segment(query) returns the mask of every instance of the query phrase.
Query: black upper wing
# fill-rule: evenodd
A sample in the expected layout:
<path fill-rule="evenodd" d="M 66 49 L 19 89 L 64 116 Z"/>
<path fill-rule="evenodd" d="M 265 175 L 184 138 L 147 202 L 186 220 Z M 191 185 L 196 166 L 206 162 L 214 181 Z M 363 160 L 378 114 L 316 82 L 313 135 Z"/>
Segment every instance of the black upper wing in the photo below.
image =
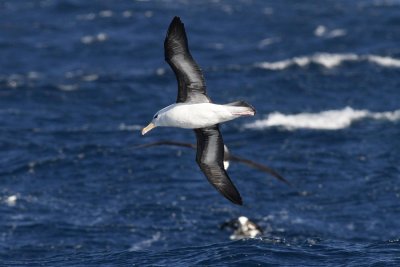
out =
<path fill-rule="evenodd" d="M 178 91 L 177 102 L 188 102 L 197 103 L 210 102 L 210 100 L 206 94 L 206 87 L 204 78 L 201 70 L 190 54 L 188 46 L 188 41 L 186 35 L 184 26 L 179 17 L 174 17 L 169 27 L 165 40 L 164 45 L 165 59 L 173 70 L 177 78 L 178 84 Z"/>
<path fill-rule="evenodd" d="M 230 179 L 224 168 L 223 162 L 224 154 L 224 146 L 222 137 L 217 124 L 209 127 L 197 129 L 194 130 L 197 138 L 197 150 L 196 161 L 209 181 L 220 193 L 235 204 L 242 205 L 242 200 L 238 191 Z"/>

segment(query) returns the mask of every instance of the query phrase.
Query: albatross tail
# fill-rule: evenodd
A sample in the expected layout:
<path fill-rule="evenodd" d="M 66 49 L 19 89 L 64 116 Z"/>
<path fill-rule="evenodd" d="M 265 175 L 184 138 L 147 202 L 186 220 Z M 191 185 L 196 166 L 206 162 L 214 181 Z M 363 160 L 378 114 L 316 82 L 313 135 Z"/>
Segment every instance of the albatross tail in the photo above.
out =
<path fill-rule="evenodd" d="M 257 113 L 256 112 L 255 108 L 246 102 L 244 101 L 238 101 L 230 103 L 224 105 L 226 106 L 230 106 L 232 107 L 231 111 L 233 115 L 242 116 L 253 116 Z"/>

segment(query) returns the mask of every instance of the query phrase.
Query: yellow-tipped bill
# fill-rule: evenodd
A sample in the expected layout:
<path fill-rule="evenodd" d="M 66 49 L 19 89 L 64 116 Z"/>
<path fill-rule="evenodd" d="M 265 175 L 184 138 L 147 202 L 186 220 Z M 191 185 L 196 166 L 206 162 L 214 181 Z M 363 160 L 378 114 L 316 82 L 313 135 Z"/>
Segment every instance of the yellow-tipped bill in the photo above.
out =
<path fill-rule="evenodd" d="M 142 129 L 142 135 L 144 135 L 151 130 L 157 126 L 153 123 L 150 123 L 150 124 L 146 126 L 146 127 Z"/>

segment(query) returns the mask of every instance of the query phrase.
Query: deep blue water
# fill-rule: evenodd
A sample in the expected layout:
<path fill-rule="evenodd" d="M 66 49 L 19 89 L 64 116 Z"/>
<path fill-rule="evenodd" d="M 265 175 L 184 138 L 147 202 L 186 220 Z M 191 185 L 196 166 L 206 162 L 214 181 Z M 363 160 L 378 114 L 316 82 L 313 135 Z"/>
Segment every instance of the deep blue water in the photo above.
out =
<path fill-rule="evenodd" d="M 0 0 L 0 266 L 192 266 L 400 266 L 400 0 L 347 1 L 250 1 L 146 1 Z M 142 138 L 140 128 L 147 124 L 157 110 L 174 102 L 176 98 L 176 80 L 163 56 L 163 43 L 167 27 L 175 14 L 185 22 L 192 54 L 204 71 L 209 94 L 216 103 L 246 100 L 257 108 L 257 117 L 236 120 L 222 125 L 223 136 L 232 153 L 264 163 L 276 169 L 292 183 L 290 187 L 265 174 L 233 162 L 228 172 L 242 194 L 244 207 L 235 206 L 223 198 L 210 186 L 194 161 L 195 151 L 184 148 L 170 147 L 135 148 L 136 145 L 161 140 L 196 142 L 191 130 L 158 128 Z M 220 223 L 241 215 L 251 217 L 266 230 L 263 238 L 234 241 L 229 240 L 230 232 L 219 230 Z"/>

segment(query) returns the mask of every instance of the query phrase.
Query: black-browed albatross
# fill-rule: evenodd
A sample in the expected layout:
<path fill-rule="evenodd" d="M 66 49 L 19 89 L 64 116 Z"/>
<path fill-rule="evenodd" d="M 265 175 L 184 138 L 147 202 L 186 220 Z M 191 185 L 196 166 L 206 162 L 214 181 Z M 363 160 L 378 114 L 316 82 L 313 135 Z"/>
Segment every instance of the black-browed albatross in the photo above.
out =
<path fill-rule="evenodd" d="M 168 29 L 167 35 L 164 44 L 165 59 L 173 70 L 176 76 L 178 84 L 178 94 L 176 103 L 162 109 L 155 114 L 151 123 L 142 130 L 143 135 L 152 129 L 158 126 L 194 129 L 197 140 L 197 146 L 196 161 L 203 172 L 211 184 L 226 198 L 236 204 L 242 205 L 242 200 L 238 191 L 230 179 L 224 168 L 223 162 L 224 154 L 224 145 L 222 136 L 219 130 L 219 124 L 243 116 L 251 116 L 255 115 L 255 109 L 250 105 L 243 101 L 239 101 L 223 105 L 213 104 L 206 92 L 206 87 L 204 78 L 201 70 L 190 54 L 188 46 L 188 42 L 184 26 L 179 17 L 174 17 Z"/>

